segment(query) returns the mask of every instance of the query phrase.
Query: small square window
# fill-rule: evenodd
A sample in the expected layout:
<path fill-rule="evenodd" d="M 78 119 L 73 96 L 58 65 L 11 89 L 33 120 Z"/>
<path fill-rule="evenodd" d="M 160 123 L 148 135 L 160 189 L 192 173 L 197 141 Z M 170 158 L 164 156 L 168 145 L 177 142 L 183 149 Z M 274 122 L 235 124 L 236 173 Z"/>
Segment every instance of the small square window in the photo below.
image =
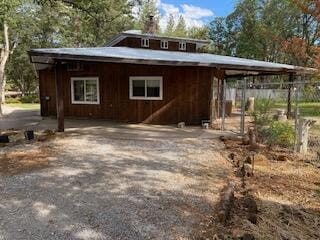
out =
<path fill-rule="evenodd" d="M 179 42 L 179 50 L 184 51 L 186 50 L 186 42 Z"/>
<path fill-rule="evenodd" d="M 142 38 L 141 41 L 141 46 L 147 48 L 149 47 L 149 39 L 145 38 Z"/>
<path fill-rule="evenodd" d="M 168 41 L 164 40 L 161 40 L 161 49 L 168 49 Z"/>

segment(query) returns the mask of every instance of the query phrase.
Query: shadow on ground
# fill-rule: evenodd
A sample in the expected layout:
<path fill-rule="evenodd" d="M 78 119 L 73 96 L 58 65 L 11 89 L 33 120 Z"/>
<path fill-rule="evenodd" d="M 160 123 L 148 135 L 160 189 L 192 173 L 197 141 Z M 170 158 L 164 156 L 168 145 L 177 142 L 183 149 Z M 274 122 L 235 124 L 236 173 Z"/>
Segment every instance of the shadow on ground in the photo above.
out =
<path fill-rule="evenodd" d="M 219 152 L 222 147 L 218 141 L 198 138 L 186 138 L 158 139 L 152 134 L 153 139 L 136 139 L 134 134 L 125 139 L 114 139 L 102 134 L 99 129 L 97 134 L 91 134 L 92 131 L 80 133 L 74 130 L 58 137 L 53 141 L 45 143 L 52 151 L 49 157 L 49 167 L 44 169 L 10 176 L 0 176 L 0 239 L 192 239 L 197 231 L 199 224 L 211 216 L 219 196 L 219 192 L 227 180 L 230 173 L 230 167 L 226 164 Z M 33 145 L 19 146 L 13 149 L 6 149 L 7 152 L 22 150 L 28 148 L 35 149 L 42 147 L 44 143 L 38 143 Z"/>

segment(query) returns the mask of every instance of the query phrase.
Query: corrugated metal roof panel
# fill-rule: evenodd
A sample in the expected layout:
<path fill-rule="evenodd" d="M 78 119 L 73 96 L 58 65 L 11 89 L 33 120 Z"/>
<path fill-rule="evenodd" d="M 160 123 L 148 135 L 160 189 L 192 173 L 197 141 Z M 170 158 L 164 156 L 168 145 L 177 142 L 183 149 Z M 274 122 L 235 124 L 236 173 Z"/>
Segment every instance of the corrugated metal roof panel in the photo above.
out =
<path fill-rule="evenodd" d="M 106 61 L 118 61 L 130 63 L 150 64 L 173 65 L 200 66 L 212 66 L 228 69 L 262 69 L 268 69 L 272 71 L 286 71 L 284 70 L 292 71 L 303 68 L 291 65 L 267 62 L 226 56 L 202 53 L 195 53 L 177 52 L 142 49 L 122 47 L 99 47 L 95 48 L 64 48 L 42 49 L 34 49 L 29 52 L 31 56 L 43 55 L 58 59 L 80 59 Z"/>

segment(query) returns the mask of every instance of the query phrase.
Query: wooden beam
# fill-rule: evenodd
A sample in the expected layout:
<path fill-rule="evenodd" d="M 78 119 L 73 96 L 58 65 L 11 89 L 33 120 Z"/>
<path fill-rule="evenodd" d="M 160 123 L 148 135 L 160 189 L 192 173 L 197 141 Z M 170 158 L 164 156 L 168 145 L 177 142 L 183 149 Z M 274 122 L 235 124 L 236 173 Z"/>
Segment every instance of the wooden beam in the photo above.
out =
<path fill-rule="evenodd" d="M 56 92 L 56 108 L 57 112 L 58 132 L 64 132 L 64 109 L 63 90 L 63 85 L 61 69 L 61 62 L 56 62 L 55 69 L 55 74 Z"/>
<path fill-rule="evenodd" d="M 219 109 L 221 109 L 219 105 L 220 104 L 220 100 L 219 102 L 221 92 L 220 89 L 221 85 L 219 83 L 221 79 L 224 79 L 225 73 L 224 71 L 215 69 L 212 69 L 211 84 L 211 89 L 210 108 L 209 114 L 210 118 L 210 124 L 213 129 L 214 125 L 214 121 L 218 118 L 219 118 Z"/>
<path fill-rule="evenodd" d="M 294 81 L 294 75 L 292 72 L 289 76 L 288 92 L 287 101 L 287 118 L 289 119 L 291 117 L 292 107 L 292 90 L 293 86 L 292 84 Z"/>

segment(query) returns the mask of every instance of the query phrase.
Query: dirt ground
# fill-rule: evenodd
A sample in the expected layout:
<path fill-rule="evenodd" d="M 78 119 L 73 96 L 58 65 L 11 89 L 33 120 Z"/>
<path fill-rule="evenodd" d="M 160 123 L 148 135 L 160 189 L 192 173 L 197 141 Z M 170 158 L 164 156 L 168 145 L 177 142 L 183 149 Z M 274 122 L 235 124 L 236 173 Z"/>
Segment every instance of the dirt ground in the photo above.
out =
<path fill-rule="evenodd" d="M 216 224 L 214 216 L 203 230 L 202 239 L 233 239 L 237 236 L 243 236 L 248 233 L 256 239 L 274 239 L 278 240 L 293 239 L 302 239 L 309 240 L 320 239 L 320 160 L 313 153 L 307 157 L 295 154 L 290 151 L 279 148 L 271 148 L 261 145 L 255 154 L 254 168 L 253 169 L 254 175 L 250 177 L 245 177 L 245 187 L 238 177 L 233 178 L 237 185 L 234 204 L 229 221 L 225 224 Z M 248 146 L 242 145 L 242 141 L 228 140 L 223 142 L 226 144 L 225 155 L 240 161 L 250 156 L 252 160 L 252 153 Z M 258 209 L 256 223 L 253 223 L 248 217 L 248 210 L 244 203 L 248 195 L 252 195 L 256 201 Z M 212 236 L 217 236 L 217 238 L 212 238 Z"/>
<path fill-rule="evenodd" d="M 199 228 L 199 224 L 212 215 L 219 200 L 219 193 L 232 174 L 231 166 L 219 152 L 225 146 L 218 140 L 191 136 L 187 133 L 180 138 L 172 137 L 166 139 L 163 135 L 171 136 L 164 132 L 157 137 L 137 138 L 125 138 L 124 132 L 119 136 L 114 132 L 107 135 L 100 131 L 85 131 L 73 130 L 44 142 L 25 143 L 0 149 L 0 239 L 100 239 L 195 239 Z"/>

